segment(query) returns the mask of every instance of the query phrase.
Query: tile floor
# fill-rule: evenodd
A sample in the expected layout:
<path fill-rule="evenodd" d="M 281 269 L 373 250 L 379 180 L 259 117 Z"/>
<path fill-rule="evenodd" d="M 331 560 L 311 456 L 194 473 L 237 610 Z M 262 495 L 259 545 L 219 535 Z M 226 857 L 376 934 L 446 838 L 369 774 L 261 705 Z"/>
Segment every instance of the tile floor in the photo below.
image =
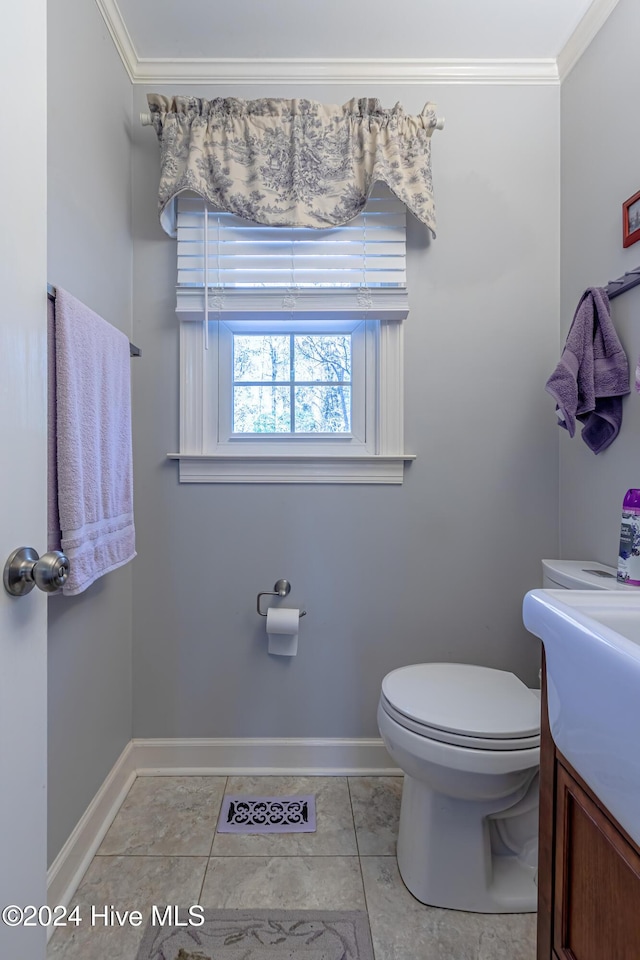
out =
<path fill-rule="evenodd" d="M 535 960 L 535 915 L 478 915 L 427 907 L 415 900 L 400 880 L 394 855 L 402 779 L 388 777 L 141 777 L 136 780 L 82 881 L 71 906 L 79 905 L 82 925 L 58 929 L 49 943 L 48 960 L 134 960 L 152 905 L 199 905 L 212 908 L 368 909 L 376 960 Z M 224 792 L 266 795 L 316 794 L 317 830 L 312 834 L 249 835 L 215 833 L 215 826 Z M 105 905 L 121 910 L 140 910 L 146 918 L 142 927 L 90 925 L 91 906 L 104 910 Z"/>

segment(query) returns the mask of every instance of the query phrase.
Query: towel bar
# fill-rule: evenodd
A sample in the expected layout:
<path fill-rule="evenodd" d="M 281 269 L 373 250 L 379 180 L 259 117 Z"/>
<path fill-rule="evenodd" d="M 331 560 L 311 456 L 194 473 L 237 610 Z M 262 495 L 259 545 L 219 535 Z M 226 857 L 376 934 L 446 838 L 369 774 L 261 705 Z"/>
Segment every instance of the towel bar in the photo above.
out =
<path fill-rule="evenodd" d="M 130 342 L 129 344 L 130 352 L 130 357 L 140 357 L 142 353 L 140 348 Z M 47 293 L 49 299 L 55 302 L 56 298 L 56 289 L 51 284 L 47 284 Z"/>

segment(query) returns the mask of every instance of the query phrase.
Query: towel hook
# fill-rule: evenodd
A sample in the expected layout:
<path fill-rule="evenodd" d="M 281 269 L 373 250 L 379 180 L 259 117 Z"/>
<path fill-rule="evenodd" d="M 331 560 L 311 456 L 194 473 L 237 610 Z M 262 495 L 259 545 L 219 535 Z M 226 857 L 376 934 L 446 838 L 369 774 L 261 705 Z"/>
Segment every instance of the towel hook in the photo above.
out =
<path fill-rule="evenodd" d="M 266 596 L 273 596 L 286 597 L 291 591 L 291 583 L 285 579 L 280 579 L 275 583 L 273 592 L 260 592 L 257 596 L 257 611 L 260 616 L 266 617 L 267 613 L 262 613 L 260 606 L 261 597 Z M 302 617 L 306 615 L 306 611 L 302 611 L 299 616 Z"/>

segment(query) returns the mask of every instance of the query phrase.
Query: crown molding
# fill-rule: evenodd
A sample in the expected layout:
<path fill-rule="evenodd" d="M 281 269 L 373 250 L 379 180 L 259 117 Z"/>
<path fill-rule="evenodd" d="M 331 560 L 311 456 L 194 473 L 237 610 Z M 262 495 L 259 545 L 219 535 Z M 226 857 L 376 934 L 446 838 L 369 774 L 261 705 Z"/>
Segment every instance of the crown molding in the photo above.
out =
<path fill-rule="evenodd" d="M 292 58 L 264 59 L 234 58 L 212 59 L 154 59 L 140 58 L 136 65 L 134 83 L 157 83 L 260 84 L 266 83 L 328 84 L 379 83 L 410 85 L 426 83 L 545 84 L 558 82 L 557 64 L 553 59 L 526 60 L 522 59 L 340 59 Z"/>
<path fill-rule="evenodd" d="M 134 45 L 118 6 L 116 0 L 96 0 L 97 5 L 116 47 L 126 71 L 132 83 L 136 82 L 137 63 L 139 59 Z"/>
<path fill-rule="evenodd" d="M 139 58 L 116 0 L 96 0 L 129 77 L 134 84 L 193 83 L 230 85 L 291 83 L 298 85 L 321 84 L 387 83 L 396 85 L 431 84 L 553 84 L 559 82 L 555 59 L 397 59 L 219 58 Z"/>
<path fill-rule="evenodd" d="M 521 59 L 397 59 L 243 58 L 139 58 L 116 0 L 95 0 L 98 6 L 128 75 L 133 84 L 193 83 L 230 85 L 289 84 L 303 85 L 381 83 L 397 85 L 438 84 L 557 84 L 565 78 L 591 42 L 617 4 L 619 0 L 595 0 L 557 58 Z"/>
<path fill-rule="evenodd" d="M 561 82 L 566 78 L 602 27 L 618 3 L 618 0 L 594 0 L 582 19 L 558 56 L 557 61 L 559 78 Z"/>

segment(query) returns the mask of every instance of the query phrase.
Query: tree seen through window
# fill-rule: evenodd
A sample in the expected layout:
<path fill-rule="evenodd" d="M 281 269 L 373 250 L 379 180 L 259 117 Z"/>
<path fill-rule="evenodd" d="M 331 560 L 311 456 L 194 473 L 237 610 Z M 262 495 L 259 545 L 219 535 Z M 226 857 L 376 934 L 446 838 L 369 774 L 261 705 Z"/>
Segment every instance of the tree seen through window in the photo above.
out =
<path fill-rule="evenodd" d="M 352 347 L 350 334 L 233 334 L 233 429 L 235 433 L 284 434 L 345 434 L 351 431 L 351 383 Z"/>

